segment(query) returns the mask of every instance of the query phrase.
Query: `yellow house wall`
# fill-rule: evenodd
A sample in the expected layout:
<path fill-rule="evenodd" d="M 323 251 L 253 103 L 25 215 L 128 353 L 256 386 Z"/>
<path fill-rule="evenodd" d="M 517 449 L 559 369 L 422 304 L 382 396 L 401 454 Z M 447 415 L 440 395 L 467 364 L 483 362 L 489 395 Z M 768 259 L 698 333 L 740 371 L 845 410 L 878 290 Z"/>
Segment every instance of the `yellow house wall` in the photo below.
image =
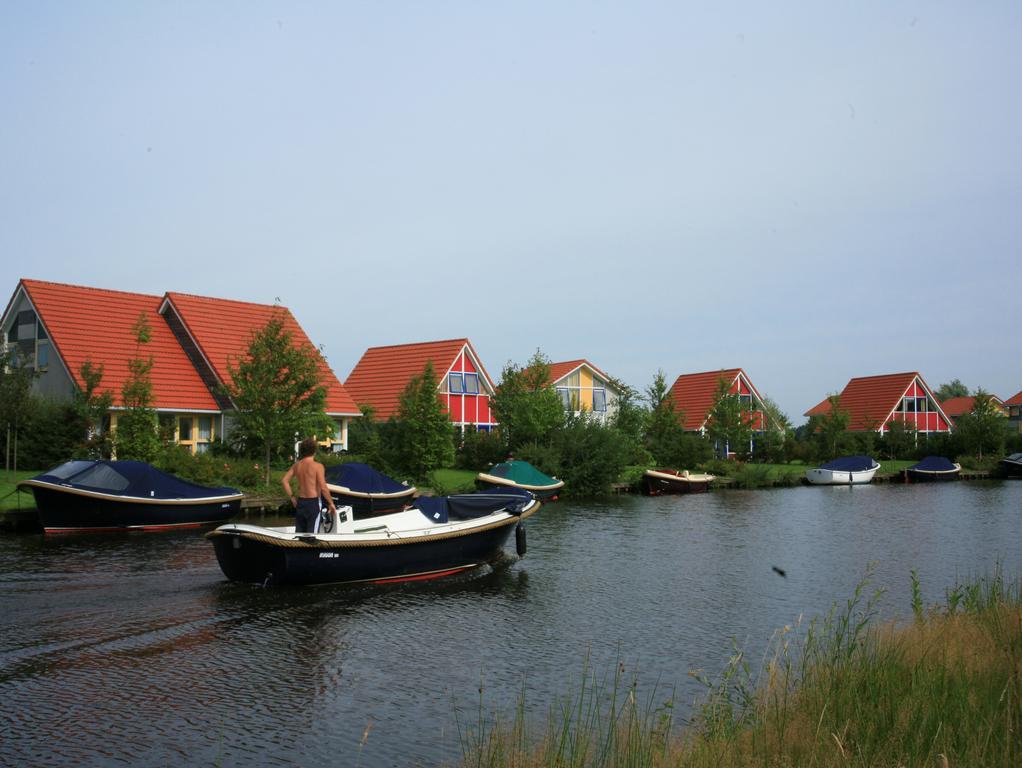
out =
<path fill-rule="evenodd" d="M 593 400 L 593 394 L 592 389 L 593 385 L 592 376 L 592 372 L 583 366 L 579 371 L 580 375 L 581 399 L 581 410 L 592 410 Z"/>

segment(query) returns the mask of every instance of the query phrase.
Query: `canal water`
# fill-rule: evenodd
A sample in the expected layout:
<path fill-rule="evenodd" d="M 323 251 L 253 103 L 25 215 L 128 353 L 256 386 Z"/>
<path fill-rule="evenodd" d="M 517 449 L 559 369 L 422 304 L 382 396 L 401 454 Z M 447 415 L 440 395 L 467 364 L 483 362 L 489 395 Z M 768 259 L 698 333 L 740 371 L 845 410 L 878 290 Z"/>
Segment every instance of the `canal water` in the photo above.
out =
<path fill-rule="evenodd" d="M 224 766 L 285 765 L 433 766 L 458 763 L 461 730 L 498 711 L 510 716 L 523 689 L 528 713 L 541 723 L 551 703 L 578 690 L 586 664 L 599 675 L 621 664 L 654 699 L 675 698 L 677 719 L 684 720 L 700 690 L 689 671 L 719 674 L 731 652 L 732 638 L 758 660 L 774 631 L 848 600 L 872 562 L 872 586 L 886 588 L 880 615 L 895 619 L 911 616 L 910 569 L 917 569 L 926 602 L 938 602 L 955 579 L 990 573 L 999 562 L 1012 577 L 1022 569 L 1022 482 L 962 482 L 945 485 L 728 491 L 686 497 L 617 497 L 601 503 L 551 503 L 528 521 L 528 556 L 509 555 L 492 567 L 447 581 L 378 587 L 262 588 L 225 582 L 206 539 L 193 533 L 50 537 L 0 536 L 0 765 L 155 766 L 183 764 Z"/>

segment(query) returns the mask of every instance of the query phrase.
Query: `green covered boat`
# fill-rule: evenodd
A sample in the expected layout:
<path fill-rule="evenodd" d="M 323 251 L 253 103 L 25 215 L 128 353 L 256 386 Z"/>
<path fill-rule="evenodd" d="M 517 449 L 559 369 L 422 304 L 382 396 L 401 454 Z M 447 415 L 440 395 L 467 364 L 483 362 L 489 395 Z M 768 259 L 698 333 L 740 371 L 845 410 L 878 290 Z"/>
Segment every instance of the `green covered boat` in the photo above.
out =
<path fill-rule="evenodd" d="M 516 460 L 510 460 L 495 465 L 487 472 L 482 472 L 477 475 L 477 485 L 483 489 L 490 489 L 511 486 L 529 491 L 542 500 L 554 500 L 558 491 L 564 486 L 564 482 L 543 473 L 526 461 Z"/>

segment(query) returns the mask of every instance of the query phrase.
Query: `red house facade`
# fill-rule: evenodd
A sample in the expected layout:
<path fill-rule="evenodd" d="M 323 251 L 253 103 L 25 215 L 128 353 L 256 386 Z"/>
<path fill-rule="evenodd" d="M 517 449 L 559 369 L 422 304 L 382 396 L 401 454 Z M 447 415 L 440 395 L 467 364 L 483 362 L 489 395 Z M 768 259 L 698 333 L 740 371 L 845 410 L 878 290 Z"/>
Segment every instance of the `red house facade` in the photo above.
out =
<path fill-rule="evenodd" d="M 678 377 L 671 388 L 670 393 L 675 409 L 684 416 L 683 427 L 686 431 L 697 431 L 705 433 L 710 412 L 716 404 L 722 380 L 728 394 L 737 394 L 747 414 L 747 419 L 751 424 L 754 431 L 763 432 L 765 422 L 761 396 L 742 368 L 736 368 L 692 374 L 683 374 Z"/>
<path fill-rule="evenodd" d="M 358 404 L 372 406 L 374 419 L 385 420 L 397 414 L 400 396 L 412 378 L 420 375 L 430 363 L 438 379 L 438 396 L 452 423 L 463 430 L 467 428 L 488 431 L 495 426 L 490 400 L 494 393 L 494 385 L 470 341 L 463 338 L 441 341 L 374 347 L 365 352 L 345 381 L 345 388 Z"/>
<path fill-rule="evenodd" d="M 882 434 L 888 431 L 893 422 L 900 421 L 922 434 L 949 433 L 952 429 L 952 422 L 931 390 L 918 372 L 901 373 L 852 378 L 839 395 L 839 407 L 849 413 L 849 431 L 876 431 Z M 807 417 L 830 413 L 831 406 L 829 397 L 805 413 Z"/>

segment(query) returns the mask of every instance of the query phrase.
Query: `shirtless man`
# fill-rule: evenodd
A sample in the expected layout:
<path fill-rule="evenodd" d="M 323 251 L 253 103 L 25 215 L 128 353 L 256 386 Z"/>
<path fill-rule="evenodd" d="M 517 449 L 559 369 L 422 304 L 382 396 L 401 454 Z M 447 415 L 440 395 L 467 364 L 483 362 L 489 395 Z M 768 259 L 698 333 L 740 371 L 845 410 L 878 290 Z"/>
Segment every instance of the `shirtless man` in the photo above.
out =
<path fill-rule="evenodd" d="M 300 458 L 285 474 L 282 479 L 284 489 L 295 509 L 295 533 L 315 533 L 317 519 L 320 512 L 320 497 L 325 498 L 331 513 L 335 512 L 335 505 L 326 483 L 324 466 L 314 459 L 317 445 L 315 438 L 309 437 L 301 442 L 299 452 Z M 291 480 L 295 475 L 298 479 L 299 495 L 297 499 L 292 493 Z"/>

